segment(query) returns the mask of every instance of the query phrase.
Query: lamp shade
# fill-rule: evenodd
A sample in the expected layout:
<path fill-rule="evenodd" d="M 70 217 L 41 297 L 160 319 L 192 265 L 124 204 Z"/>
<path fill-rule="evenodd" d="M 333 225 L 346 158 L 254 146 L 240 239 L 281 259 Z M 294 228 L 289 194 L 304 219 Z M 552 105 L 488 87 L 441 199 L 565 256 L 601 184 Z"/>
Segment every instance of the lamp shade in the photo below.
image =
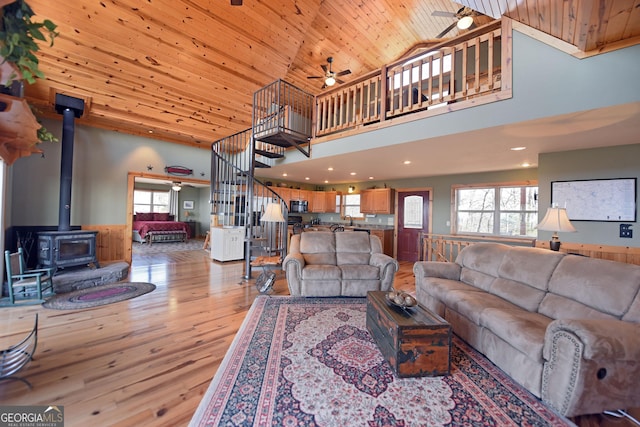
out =
<path fill-rule="evenodd" d="M 269 203 L 266 208 L 265 213 L 261 216 L 260 221 L 263 222 L 286 222 L 283 216 L 281 207 L 279 203 Z"/>
<path fill-rule="evenodd" d="M 538 230 L 558 232 L 576 232 L 576 230 L 571 223 L 566 212 L 566 208 L 549 207 L 542 221 L 538 225 Z"/>
<path fill-rule="evenodd" d="M 332 86 L 336 83 L 336 79 L 331 75 L 332 76 L 328 76 L 325 80 L 325 85 L 328 86 Z"/>

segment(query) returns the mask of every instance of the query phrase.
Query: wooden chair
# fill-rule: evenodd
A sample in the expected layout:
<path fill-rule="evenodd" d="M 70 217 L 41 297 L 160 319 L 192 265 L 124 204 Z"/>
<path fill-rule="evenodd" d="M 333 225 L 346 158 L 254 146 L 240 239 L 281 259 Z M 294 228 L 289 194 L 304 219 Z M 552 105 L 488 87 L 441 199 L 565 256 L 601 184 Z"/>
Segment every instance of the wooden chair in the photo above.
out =
<path fill-rule="evenodd" d="M 13 253 L 9 251 L 5 251 L 5 264 L 8 288 L 9 300 L 10 304 L 15 304 L 18 302 L 35 304 L 44 302 L 43 295 L 47 294 L 53 294 L 53 283 L 52 278 L 55 268 L 49 268 L 27 270 L 23 255 L 23 249 L 19 247 L 17 252 Z"/>
<path fill-rule="evenodd" d="M 36 313 L 34 326 L 32 330 L 21 342 L 6 349 L 0 350 L 0 381 L 9 380 L 16 380 L 24 382 L 30 388 L 32 388 L 31 383 L 25 379 L 14 375 L 27 365 L 33 358 L 37 345 L 38 314 Z"/>

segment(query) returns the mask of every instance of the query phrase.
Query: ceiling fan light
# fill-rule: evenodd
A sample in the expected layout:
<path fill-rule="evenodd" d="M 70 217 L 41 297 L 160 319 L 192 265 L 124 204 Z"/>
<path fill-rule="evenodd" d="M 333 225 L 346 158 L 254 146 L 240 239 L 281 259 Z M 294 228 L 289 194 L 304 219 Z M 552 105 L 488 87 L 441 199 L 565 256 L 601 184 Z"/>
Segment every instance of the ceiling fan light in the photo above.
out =
<path fill-rule="evenodd" d="M 460 29 L 468 29 L 473 23 L 473 18 L 470 16 L 463 16 L 457 23 L 457 27 Z"/>
<path fill-rule="evenodd" d="M 171 188 L 172 188 L 173 191 L 179 192 L 182 188 L 181 184 L 177 183 L 174 183 Z"/>
<path fill-rule="evenodd" d="M 332 86 L 336 83 L 336 79 L 332 76 L 330 76 L 325 79 L 325 85 L 328 86 Z"/>

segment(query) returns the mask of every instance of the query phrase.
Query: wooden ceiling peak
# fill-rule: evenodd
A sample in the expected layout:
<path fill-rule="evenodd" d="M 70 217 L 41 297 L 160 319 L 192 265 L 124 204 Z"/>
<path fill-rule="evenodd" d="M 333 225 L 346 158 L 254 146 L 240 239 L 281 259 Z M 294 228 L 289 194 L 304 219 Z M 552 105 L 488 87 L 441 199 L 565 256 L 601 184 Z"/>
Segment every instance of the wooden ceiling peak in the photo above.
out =
<path fill-rule="evenodd" d="M 256 1 L 237 6 L 224 2 L 214 4 L 209 0 L 173 0 L 98 2 L 91 0 L 76 0 L 73 7 L 61 7 L 50 0 L 28 0 L 38 19 L 49 19 L 56 23 L 60 34 L 53 47 L 43 46 L 39 54 L 40 65 L 47 79 L 26 87 L 27 99 L 47 116 L 56 117 L 50 93 L 60 92 L 85 99 L 90 107 L 80 121 L 86 125 L 167 140 L 171 142 L 209 149 L 210 143 L 251 127 L 253 92 L 280 78 L 316 95 L 321 92 L 319 83 L 306 77 L 318 74 L 327 57 L 334 56 L 333 70 L 351 69 L 351 73 L 345 81 L 352 81 L 398 59 L 410 49 L 431 40 L 453 22 L 451 17 L 433 15 L 434 10 L 455 13 L 463 5 L 495 18 L 504 15 L 584 49 L 602 49 L 603 45 L 640 36 L 640 32 L 638 0 L 606 2 L 602 17 L 593 14 L 598 0 L 576 0 L 569 2 L 490 0 L 381 0 L 374 2 L 343 0 Z M 445 36 L 454 37 L 464 31 L 455 28 Z"/>

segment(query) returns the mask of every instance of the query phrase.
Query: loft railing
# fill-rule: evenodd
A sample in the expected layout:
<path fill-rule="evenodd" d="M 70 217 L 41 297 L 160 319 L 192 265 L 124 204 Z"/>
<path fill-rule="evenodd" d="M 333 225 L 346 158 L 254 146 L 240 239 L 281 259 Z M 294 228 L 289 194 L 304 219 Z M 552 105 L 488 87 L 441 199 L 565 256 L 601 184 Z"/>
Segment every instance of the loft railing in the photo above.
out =
<path fill-rule="evenodd" d="M 510 26 L 498 20 L 469 33 L 452 45 L 441 44 L 397 61 L 348 85 L 344 85 L 326 94 L 316 97 L 315 137 L 318 137 L 386 120 L 414 112 L 432 110 L 447 106 L 452 110 L 465 107 L 451 108 L 451 104 L 510 89 L 510 76 L 511 65 L 509 44 L 502 41 L 508 38 L 502 35 L 510 33 Z"/>

